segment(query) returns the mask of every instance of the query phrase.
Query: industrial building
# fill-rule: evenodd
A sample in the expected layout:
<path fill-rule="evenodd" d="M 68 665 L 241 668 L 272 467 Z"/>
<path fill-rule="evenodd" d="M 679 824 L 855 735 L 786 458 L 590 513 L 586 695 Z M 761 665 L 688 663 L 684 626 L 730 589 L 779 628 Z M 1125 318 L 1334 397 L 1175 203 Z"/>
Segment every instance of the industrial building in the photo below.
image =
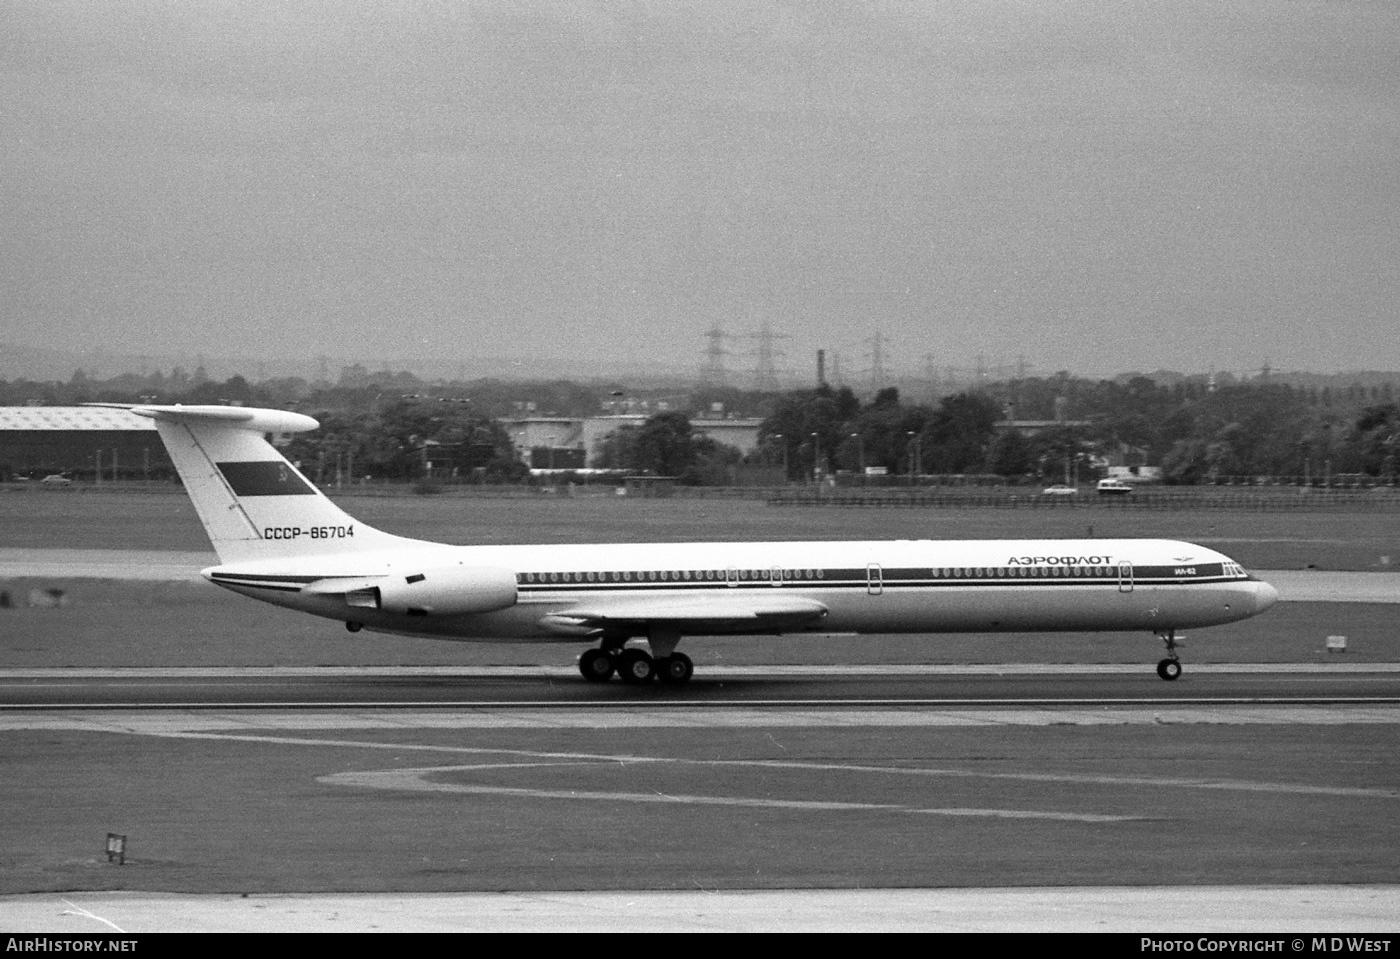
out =
<path fill-rule="evenodd" d="M 501 420 L 523 460 L 533 468 L 591 466 L 603 439 L 622 427 L 640 427 L 648 418 L 648 414 L 615 414 L 589 417 L 527 416 Z M 761 419 L 754 418 L 691 419 L 693 432 L 725 445 L 737 448 L 746 455 L 757 449 Z"/>
<path fill-rule="evenodd" d="M 0 481 L 41 478 L 51 474 L 63 474 L 77 481 L 166 479 L 174 477 L 173 467 L 151 420 L 123 409 L 92 407 L 23 407 L 0 407 Z M 577 468 L 590 466 L 602 441 L 620 427 L 639 427 L 647 420 L 647 414 L 620 414 L 586 417 L 526 416 L 501 421 L 525 462 L 538 468 Z M 732 418 L 692 419 L 693 431 L 748 454 L 757 449 L 760 418 Z M 273 443 L 281 446 L 289 437 L 277 436 Z"/>
<path fill-rule="evenodd" d="M 172 465 L 152 421 L 123 409 L 88 407 L 22 407 L 0 407 L 0 480 L 39 479 L 55 473 L 86 481 L 164 479 L 174 476 Z"/>

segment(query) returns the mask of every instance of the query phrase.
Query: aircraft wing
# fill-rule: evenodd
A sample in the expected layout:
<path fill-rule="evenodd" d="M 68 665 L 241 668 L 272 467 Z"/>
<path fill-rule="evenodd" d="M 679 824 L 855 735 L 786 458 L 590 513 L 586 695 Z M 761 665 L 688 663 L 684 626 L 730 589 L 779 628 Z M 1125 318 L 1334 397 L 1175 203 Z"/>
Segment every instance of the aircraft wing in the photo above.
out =
<path fill-rule="evenodd" d="M 688 634 L 721 634 L 731 632 L 777 632 L 809 625 L 825 617 L 829 611 L 823 603 L 798 597 L 698 597 L 694 598 L 639 598 L 591 600 L 546 616 L 539 622 L 546 628 L 559 634 L 584 637 L 599 634 L 609 628 L 623 628 L 629 631 L 644 631 L 653 625 Z"/>

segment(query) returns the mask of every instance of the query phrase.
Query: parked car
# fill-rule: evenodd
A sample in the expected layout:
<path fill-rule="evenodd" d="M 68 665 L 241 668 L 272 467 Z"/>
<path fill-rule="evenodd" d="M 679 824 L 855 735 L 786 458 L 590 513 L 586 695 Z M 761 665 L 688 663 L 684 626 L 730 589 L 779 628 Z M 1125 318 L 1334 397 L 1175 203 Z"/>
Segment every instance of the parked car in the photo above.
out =
<path fill-rule="evenodd" d="M 1097 485 L 1097 492 L 1101 495 L 1124 495 L 1133 493 L 1133 487 L 1129 484 L 1118 478 L 1107 478 L 1099 481 Z"/>
<path fill-rule="evenodd" d="M 64 487 L 72 485 L 72 480 L 61 474 L 51 474 L 44 477 L 40 482 L 44 485 Z"/>
<path fill-rule="evenodd" d="M 1042 490 L 1042 495 L 1053 496 L 1069 496 L 1076 495 L 1078 491 L 1075 487 L 1064 484 L 1056 484 Z"/>

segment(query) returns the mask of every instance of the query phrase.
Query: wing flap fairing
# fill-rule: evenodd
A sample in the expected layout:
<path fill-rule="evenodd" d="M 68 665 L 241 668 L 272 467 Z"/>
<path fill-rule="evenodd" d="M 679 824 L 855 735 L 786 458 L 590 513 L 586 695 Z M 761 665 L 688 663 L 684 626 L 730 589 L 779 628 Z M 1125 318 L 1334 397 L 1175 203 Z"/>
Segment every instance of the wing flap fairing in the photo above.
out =
<path fill-rule="evenodd" d="M 827 616 L 828 608 L 820 602 L 798 597 L 770 598 L 728 598 L 632 599 L 592 602 L 554 612 L 539 621 L 543 628 L 560 635 L 581 636 L 597 635 L 610 629 L 643 631 L 658 626 L 693 634 L 719 634 L 731 632 L 762 632 L 804 627 Z"/>

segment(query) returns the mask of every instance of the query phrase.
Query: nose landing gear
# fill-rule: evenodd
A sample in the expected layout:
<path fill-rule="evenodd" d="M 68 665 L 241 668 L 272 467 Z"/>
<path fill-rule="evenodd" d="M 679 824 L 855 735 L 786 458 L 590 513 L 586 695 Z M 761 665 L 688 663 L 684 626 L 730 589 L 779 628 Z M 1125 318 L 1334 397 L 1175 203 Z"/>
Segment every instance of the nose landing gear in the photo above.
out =
<path fill-rule="evenodd" d="M 1162 680 L 1173 681 L 1179 677 L 1182 671 L 1182 666 L 1177 652 L 1177 648 L 1185 645 L 1184 641 L 1177 639 L 1174 628 L 1157 634 L 1165 644 L 1168 656 L 1157 664 L 1157 673 Z"/>

